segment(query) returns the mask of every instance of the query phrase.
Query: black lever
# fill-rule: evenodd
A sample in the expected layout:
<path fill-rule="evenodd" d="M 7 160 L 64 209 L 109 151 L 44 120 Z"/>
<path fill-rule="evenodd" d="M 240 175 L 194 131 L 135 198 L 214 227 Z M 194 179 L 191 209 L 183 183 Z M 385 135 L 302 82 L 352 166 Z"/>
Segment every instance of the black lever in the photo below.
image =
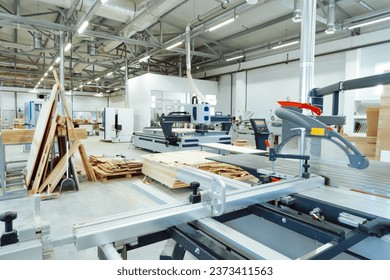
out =
<path fill-rule="evenodd" d="M 5 232 L 2 234 L 1 239 L 0 246 L 3 246 L 13 244 L 18 242 L 17 232 L 13 227 L 13 222 L 17 217 L 17 212 L 13 211 L 7 211 L 7 212 L 0 214 L 0 221 L 4 222 L 5 224 Z"/>
<path fill-rule="evenodd" d="M 189 200 L 192 204 L 199 203 L 201 200 L 201 196 L 199 192 L 198 191 L 199 186 L 200 188 L 200 183 L 198 182 L 192 182 L 191 181 L 190 186 L 192 190 L 192 193 L 189 198 Z"/>

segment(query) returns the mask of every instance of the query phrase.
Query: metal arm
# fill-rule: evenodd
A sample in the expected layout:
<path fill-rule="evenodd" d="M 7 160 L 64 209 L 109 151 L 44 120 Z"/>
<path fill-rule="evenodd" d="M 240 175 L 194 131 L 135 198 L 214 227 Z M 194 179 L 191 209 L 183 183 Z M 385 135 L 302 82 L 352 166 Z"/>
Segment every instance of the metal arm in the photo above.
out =
<path fill-rule="evenodd" d="M 291 128 L 300 127 L 305 128 L 308 137 L 316 137 L 325 138 L 331 141 L 337 145 L 348 157 L 350 163 L 349 166 L 353 168 L 360 169 L 364 169 L 368 167 L 369 163 L 368 159 L 351 143 L 342 136 L 321 122 L 307 115 L 305 115 L 299 112 L 283 108 L 278 108 L 275 112 L 276 115 L 285 122 L 286 125 Z M 292 137 L 296 136 L 299 132 L 292 134 L 289 138 L 285 139 L 282 144 L 277 147 L 279 151 L 288 141 Z M 316 131 L 314 135 L 312 131 Z"/>

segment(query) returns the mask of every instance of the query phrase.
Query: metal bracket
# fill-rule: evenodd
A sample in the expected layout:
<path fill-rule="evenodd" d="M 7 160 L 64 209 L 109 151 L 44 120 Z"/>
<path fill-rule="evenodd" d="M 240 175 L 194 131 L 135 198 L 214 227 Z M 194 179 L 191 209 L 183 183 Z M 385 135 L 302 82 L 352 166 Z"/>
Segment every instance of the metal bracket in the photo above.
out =
<path fill-rule="evenodd" d="M 225 210 L 226 200 L 226 185 L 219 177 L 215 176 L 213 176 L 212 183 L 212 188 L 210 196 L 211 200 L 211 214 L 214 216 L 219 216 L 223 214 Z"/>

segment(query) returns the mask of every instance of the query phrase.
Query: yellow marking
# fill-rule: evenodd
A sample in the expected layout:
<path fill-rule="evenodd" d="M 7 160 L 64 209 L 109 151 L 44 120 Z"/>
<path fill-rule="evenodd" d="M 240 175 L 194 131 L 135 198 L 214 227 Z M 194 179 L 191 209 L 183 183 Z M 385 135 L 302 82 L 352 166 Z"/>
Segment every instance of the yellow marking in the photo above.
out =
<path fill-rule="evenodd" d="M 324 136 L 325 134 L 325 129 L 323 128 L 312 128 L 311 131 L 311 135 L 313 135 Z"/>

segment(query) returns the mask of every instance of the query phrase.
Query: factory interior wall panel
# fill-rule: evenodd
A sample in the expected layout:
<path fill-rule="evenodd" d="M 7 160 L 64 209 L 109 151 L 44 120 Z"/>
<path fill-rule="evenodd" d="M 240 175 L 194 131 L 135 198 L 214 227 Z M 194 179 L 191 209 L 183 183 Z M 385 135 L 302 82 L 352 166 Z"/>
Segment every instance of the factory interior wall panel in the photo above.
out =
<path fill-rule="evenodd" d="M 247 83 L 247 110 L 254 113 L 253 117 L 260 117 L 270 120 L 271 115 L 274 115 L 274 110 L 280 106 L 277 103 L 278 100 L 285 100 L 288 98 L 292 101 L 299 101 L 299 62 L 279 65 L 248 71 Z"/>
<path fill-rule="evenodd" d="M 103 110 L 103 108 L 108 106 L 107 98 L 97 97 L 73 96 L 73 110 L 76 111 L 99 111 Z M 71 102 L 70 96 L 67 96 L 67 102 Z"/>
<path fill-rule="evenodd" d="M 17 95 L 17 109 L 24 113 L 24 110 L 25 102 L 33 101 L 37 101 L 41 99 L 38 99 L 37 94 L 33 93 L 22 93 L 18 92 Z"/>
<path fill-rule="evenodd" d="M 125 96 L 123 95 L 119 96 L 111 97 L 109 99 L 109 107 L 112 108 L 126 108 L 126 103 Z"/>
<path fill-rule="evenodd" d="M 232 109 L 231 82 L 234 76 L 230 75 L 223 75 L 219 77 L 218 88 L 218 92 L 216 110 L 217 111 L 223 112 L 225 114 L 229 114 L 233 115 Z"/>
<path fill-rule="evenodd" d="M 15 110 L 15 96 L 14 92 L 1 92 L 0 95 L 0 109 L 3 110 Z"/>
<path fill-rule="evenodd" d="M 157 90 L 167 92 L 194 92 L 188 79 L 179 77 L 160 75 L 149 73 L 135 78 L 129 79 L 128 84 L 129 91 L 128 92 L 129 108 L 134 108 L 134 131 L 142 130 L 142 128 L 150 125 L 151 115 L 151 90 Z M 215 81 L 199 80 L 195 80 L 195 84 L 203 95 L 210 94 L 218 95 L 218 83 Z"/>

